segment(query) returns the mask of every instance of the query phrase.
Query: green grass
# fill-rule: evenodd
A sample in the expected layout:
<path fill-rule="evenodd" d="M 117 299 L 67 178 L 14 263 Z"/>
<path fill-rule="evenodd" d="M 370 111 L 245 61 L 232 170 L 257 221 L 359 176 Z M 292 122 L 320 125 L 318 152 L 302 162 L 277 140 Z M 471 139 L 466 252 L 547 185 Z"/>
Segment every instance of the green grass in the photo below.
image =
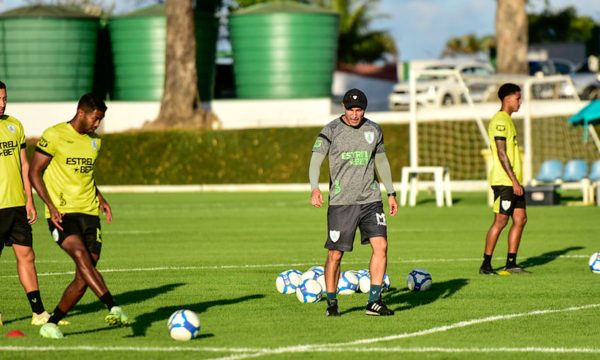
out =
<path fill-rule="evenodd" d="M 57 342 L 38 337 L 38 328 L 30 325 L 30 310 L 18 280 L 12 250 L 6 248 L 0 261 L 0 308 L 5 324 L 0 329 L 0 359 L 59 359 L 76 356 L 98 359 L 161 359 L 178 357 L 300 359 L 333 356 L 344 359 L 371 356 L 384 359 L 459 358 L 596 358 L 600 355 L 598 317 L 600 309 L 600 277 L 587 269 L 588 256 L 599 249 L 600 207 L 531 207 L 518 260 L 534 274 L 487 278 L 478 274 L 486 232 L 492 220 L 491 210 L 485 206 L 485 194 L 456 194 L 454 208 L 435 208 L 433 199 L 425 196 L 416 208 L 401 208 L 396 218 L 389 218 L 389 266 L 392 288 L 383 298 L 397 314 L 389 319 L 364 316 L 365 294 L 340 296 L 341 318 L 331 319 L 324 316 L 325 304 L 300 304 L 294 295 L 281 295 L 274 290 L 277 273 L 294 267 L 303 271 L 313 265 L 322 265 L 325 258 L 326 209 L 311 208 L 308 193 L 190 193 L 182 194 L 106 194 L 114 210 L 114 224 L 103 224 L 104 246 L 99 266 L 113 295 L 136 322 L 129 328 L 108 328 L 103 321 L 106 311 L 90 291 L 67 318 L 73 324 L 61 327 L 67 338 Z M 72 276 L 73 263 L 52 241 L 44 219 L 34 225 L 34 240 L 41 291 L 46 308 L 51 312 Z M 201 337 L 189 342 L 174 342 L 166 332 L 166 320 L 173 311 L 184 308 L 198 312 L 202 323 Z M 418 267 L 428 268 L 433 277 L 433 286 L 428 292 L 410 293 L 404 282 L 409 270 Z M 344 256 L 342 270 L 367 268 L 371 248 L 355 243 L 355 251 Z M 506 252 L 506 228 L 495 251 L 494 266 L 503 266 Z M 389 340 L 342 346 L 320 346 L 366 339 L 375 339 L 403 334 Z M 27 334 L 22 338 L 8 338 L 3 335 L 16 328 Z M 565 353 L 539 351 L 565 348 Z M 589 353 L 575 353 L 573 349 L 588 349 Z"/>

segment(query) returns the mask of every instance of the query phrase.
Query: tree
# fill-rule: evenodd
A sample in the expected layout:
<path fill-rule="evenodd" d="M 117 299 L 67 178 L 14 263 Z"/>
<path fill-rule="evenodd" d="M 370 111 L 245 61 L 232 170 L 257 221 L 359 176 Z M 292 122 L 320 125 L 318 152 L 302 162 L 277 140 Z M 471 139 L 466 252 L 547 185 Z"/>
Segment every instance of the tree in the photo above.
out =
<path fill-rule="evenodd" d="M 485 36 L 480 38 L 473 34 L 469 34 L 463 36 L 450 38 L 446 43 L 445 49 L 442 54 L 444 56 L 451 56 L 465 54 L 472 55 L 488 51 L 494 44 L 493 37 L 489 36 Z"/>
<path fill-rule="evenodd" d="M 520 74 L 528 74 L 527 54 L 528 46 L 528 25 L 527 16 L 525 8 L 525 0 L 497 0 L 496 25 L 497 70 L 499 73 Z"/>
<path fill-rule="evenodd" d="M 584 42 L 591 39 L 593 30 L 596 25 L 592 18 L 584 16 L 578 16 L 575 8 L 571 6 L 554 12 L 547 7 L 541 14 L 529 14 L 529 39 L 531 43 L 554 42 L 558 41 L 573 42 Z"/>
<path fill-rule="evenodd" d="M 217 118 L 209 111 L 202 109 L 197 85 L 196 50 L 194 12 L 191 0 L 167 0 L 165 6 L 167 21 L 167 31 L 164 88 L 159 116 L 154 122 L 145 124 L 145 128 L 150 129 L 175 128 L 210 128 L 217 124 Z"/>

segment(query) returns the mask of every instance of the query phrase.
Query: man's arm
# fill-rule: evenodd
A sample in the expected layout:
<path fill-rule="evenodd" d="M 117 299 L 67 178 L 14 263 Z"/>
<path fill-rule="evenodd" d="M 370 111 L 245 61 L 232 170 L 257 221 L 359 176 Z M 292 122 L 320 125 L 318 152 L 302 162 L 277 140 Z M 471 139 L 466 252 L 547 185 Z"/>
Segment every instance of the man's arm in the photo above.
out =
<path fill-rule="evenodd" d="M 37 213 L 33 199 L 31 185 L 29 178 L 29 165 L 25 148 L 22 148 L 20 152 L 21 166 L 21 175 L 23 183 L 24 188 L 24 192 L 26 196 L 26 211 L 29 224 L 34 224 L 37 220 Z"/>
<path fill-rule="evenodd" d="M 496 138 L 495 141 L 497 149 L 498 155 L 499 160 L 503 168 L 509 177 L 512 183 L 513 191 L 515 195 L 522 196 L 524 192 L 522 185 L 519 182 L 515 175 L 510 161 L 506 152 L 506 140 L 502 138 Z"/>
<path fill-rule="evenodd" d="M 96 190 L 96 194 L 99 201 L 99 207 L 102 213 L 105 214 L 107 222 L 109 225 L 112 221 L 112 211 L 110 206 L 101 193 L 97 186 L 95 184 Z"/>
<path fill-rule="evenodd" d="M 320 168 L 326 156 L 317 152 L 313 152 L 312 155 L 309 167 L 309 177 L 311 188 L 311 204 L 315 207 L 320 208 L 323 203 L 323 197 L 319 187 Z"/>
<path fill-rule="evenodd" d="M 386 154 L 384 152 L 375 154 L 375 166 L 380 179 L 383 183 L 386 189 L 388 195 L 388 199 L 389 211 L 391 216 L 395 216 L 397 212 L 398 208 L 395 191 L 393 187 L 391 172 L 391 168 L 388 160 Z"/>
<path fill-rule="evenodd" d="M 63 229 L 60 224 L 62 221 L 62 214 L 57 209 L 53 203 L 49 195 L 45 184 L 42 178 L 42 174 L 52 160 L 52 157 L 36 151 L 33 158 L 29 171 L 29 179 L 33 187 L 36 191 L 38 195 L 45 203 L 50 213 L 50 219 L 57 228 L 62 231 Z"/>

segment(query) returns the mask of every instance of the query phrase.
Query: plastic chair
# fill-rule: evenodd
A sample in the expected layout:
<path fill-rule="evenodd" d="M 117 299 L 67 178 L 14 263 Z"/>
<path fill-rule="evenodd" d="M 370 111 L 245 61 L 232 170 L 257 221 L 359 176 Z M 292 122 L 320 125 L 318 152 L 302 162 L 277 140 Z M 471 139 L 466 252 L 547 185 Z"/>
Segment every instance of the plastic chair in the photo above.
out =
<path fill-rule="evenodd" d="M 600 160 L 596 160 L 591 167 L 590 173 L 588 177 L 591 182 L 590 191 L 590 200 L 593 201 L 594 196 L 594 192 L 596 192 L 596 205 L 600 206 Z"/>
<path fill-rule="evenodd" d="M 564 171 L 563 165 L 560 160 L 547 160 L 542 163 L 538 174 L 535 178 L 536 182 L 547 183 L 552 183 L 560 180 L 563 175 Z"/>
<path fill-rule="evenodd" d="M 566 163 L 563 176 L 562 177 L 563 182 L 580 183 L 582 191 L 583 201 L 585 204 L 589 203 L 591 199 L 589 198 L 590 192 L 590 181 L 587 176 L 588 176 L 588 163 L 584 160 L 578 159 L 576 160 L 570 160 Z"/>

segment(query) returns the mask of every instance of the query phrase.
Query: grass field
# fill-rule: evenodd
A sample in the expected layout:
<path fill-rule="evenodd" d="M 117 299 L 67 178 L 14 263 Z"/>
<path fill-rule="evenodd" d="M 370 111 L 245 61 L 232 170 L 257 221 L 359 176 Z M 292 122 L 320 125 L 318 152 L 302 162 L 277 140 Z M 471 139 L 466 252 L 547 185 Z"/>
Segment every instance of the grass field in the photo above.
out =
<path fill-rule="evenodd" d="M 432 198 L 423 198 L 416 208 L 401 208 L 397 217 L 389 219 L 389 273 L 393 287 L 383 298 L 397 314 L 386 318 L 365 316 L 366 294 L 340 296 L 341 318 L 325 318 L 325 303 L 300 304 L 294 295 L 281 295 L 275 291 L 275 279 L 279 272 L 295 267 L 303 271 L 313 265 L 322 265 L 325 258 L 326 209 L 311 208 L 308 193 L 188 193 L 184 194 L 107 194 L 115 215 L 112 225 L 103 224 L 104 246 L 99 266 L 112 293 L 136 322 L 129 328 L 108 328 L 103 321 L 106 311 L 90 291 L 68 317 L 72 325 L 62 327 L 66 339 L 55 341 L 38 337 L 38 328 L 30 325 L 30 310 L 16 275 L 13 251 L 6 248 L 0 261 L 0 311 L 5 322 L 0 339 L 0 359 L 60 359 L 78 356 L 96 359 L 245 358 L 300 359 L 333 356 L 344 359 L 374 356 L 380 359 L 462 358 L 577 359 L 600 357 L 598 318 L 600 311 L 600 275 L 591 274 L 587 266 L 588 257 L 600 248 L 600 207 L 529 207 L 529 220 L 518 258 L 533 274 L 502 277 L 485 277 L 478 274 L 486 232 L 492 220 L 491 210 L 485 206 L 485 194 L 455 194 L 454 208 L 436 208 Z M 51 312 L 72 276 L 73 264 L 49 236 L 44 219 L 34 225 L 34 241 L 42 296 L 47 309 Z M 186 307 L 199 313 L 202 323 L 200 338 L 187 342 L 176 342 L 167 336 L 166 320 L 173 311 Z M 433 286 L 428 292 L 412 293 L 406 289 L 405 276 L 414 267 L 428 268 L 433 277 Z M 354 252 L 345 255 L 341 270 L 367 268 L 371 248 L 357 245 Z M 506 229 L 497 247 L 493 266 L 502 267 L 506 253 Z M 17 328 L 28 336 L 10 339 L 3 335 Z"/>

